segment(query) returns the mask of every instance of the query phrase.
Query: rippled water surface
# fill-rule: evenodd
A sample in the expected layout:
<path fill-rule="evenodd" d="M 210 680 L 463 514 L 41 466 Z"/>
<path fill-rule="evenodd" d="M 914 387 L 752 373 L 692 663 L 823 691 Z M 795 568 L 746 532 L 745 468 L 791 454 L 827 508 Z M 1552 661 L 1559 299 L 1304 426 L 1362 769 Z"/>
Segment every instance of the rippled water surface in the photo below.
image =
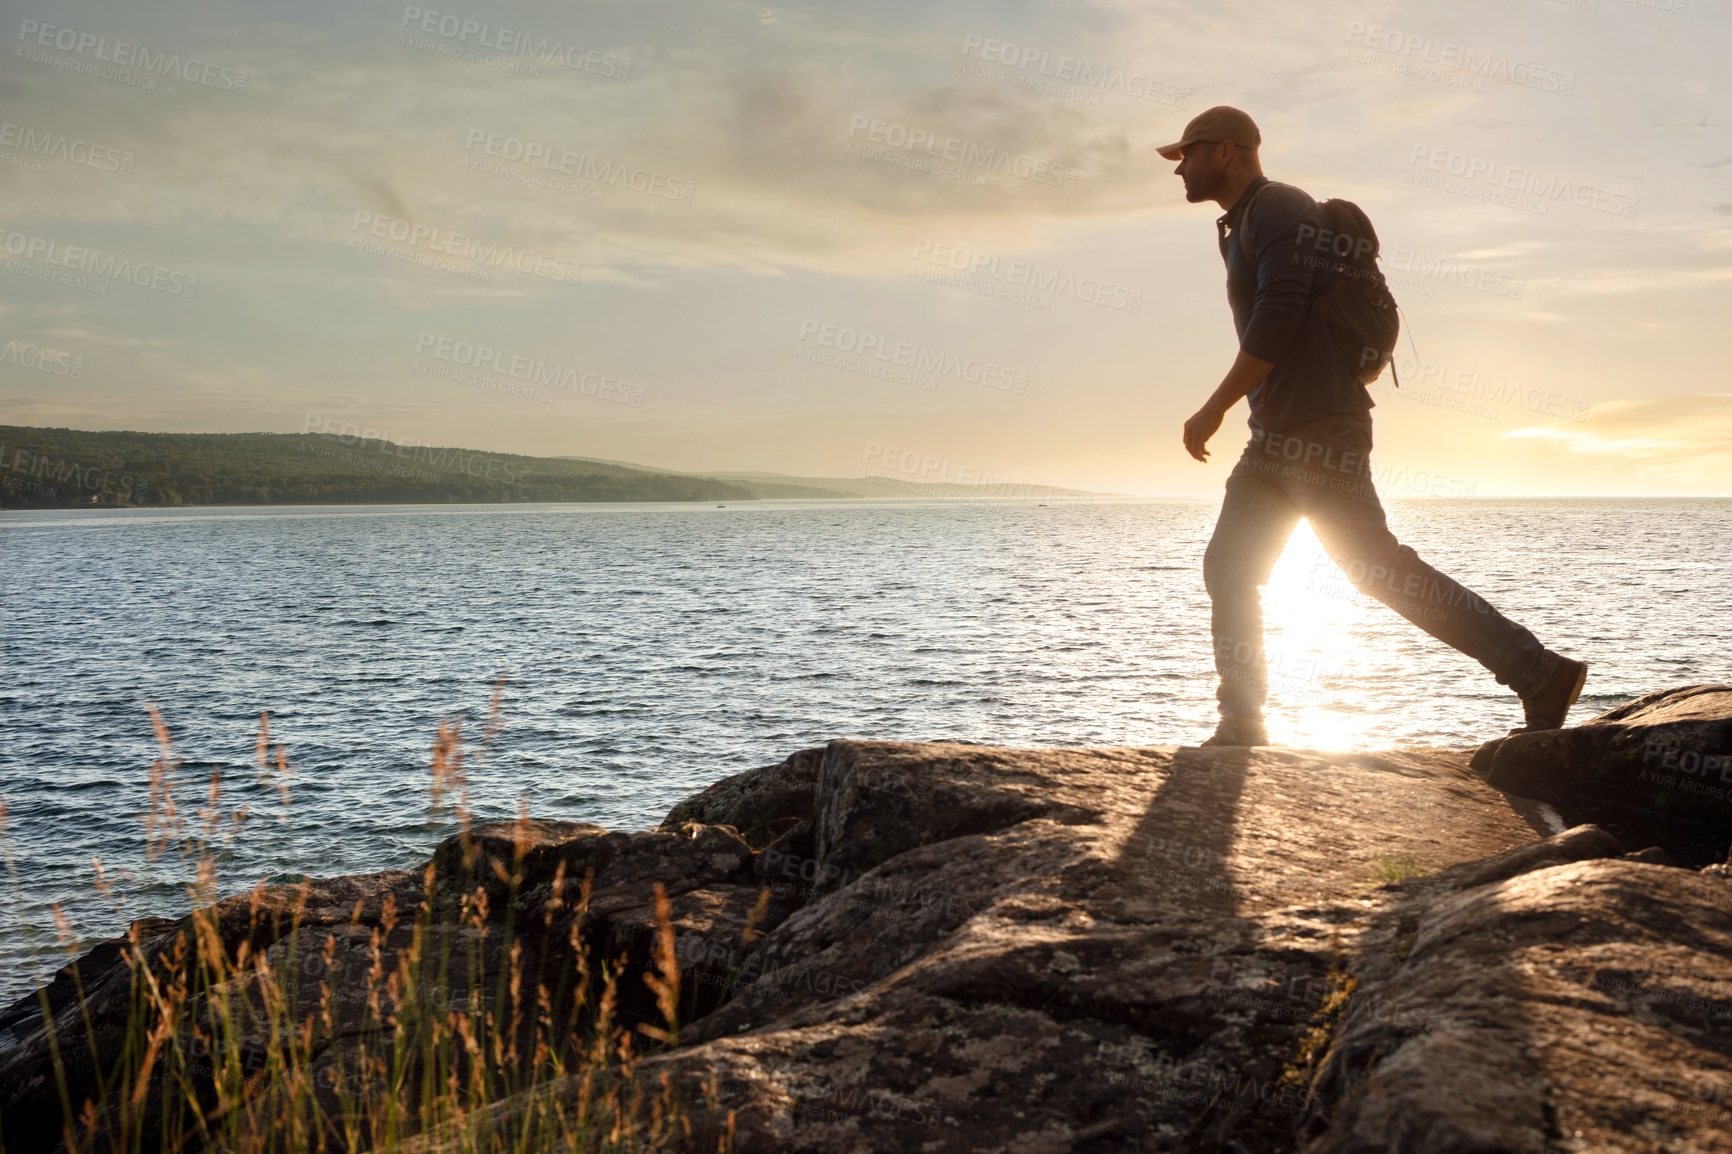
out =
<path fill-rule="evenodd" d="M 1213 684 L 1200 562 L 1214 503 L 1105 501 L 579 506 L 315 508 L 0 513 L 0 781 L 15 879 L 0 910 L 0 997 L 19 994 L 53 965 L 55 902 L 87 942 L 147 913 L 185 910 L 178 859 L 143 854 L 154 741 L 146 703 L 159 708 L 182 761 L 176 776 L 182 803 L 200 805 L 213 767 L 223 768 L 224 805 L 253 809 L 221 866 L 225 892 L 271 879 L 415 865 L 449 826 L 428 820 L 429 748 L 441 719 L 463 719 L 465 738 L 479 739 L 495 677 L 505 670 L 504 727 L 470 768 L 470 806 L 483 818 L 516 811 L 635 829 L 654 824 L 674 801 L 723 776 L 839 736 L 1046 746 L 1194 743 L 1213 726 Z M 1726 636 L 1732 623 L 1732 501 L 1396 501 L 1390 517 L 1403 539 L 1559 649 L 1594 663 L 1576 721 L 1658 687 L 1729 678 Z M 1342 585 L 1302 527 L 1267 592 L 1276 742 L 1331 747 L 1477 743 L 1517 722 L 1520 705 L 1478 667 Z M 253 744 L 263 710 L 293 769 L 287 805 L 257 778 Z M 94 890 L 93 856 L 119 884 L 107 897 Z"/>

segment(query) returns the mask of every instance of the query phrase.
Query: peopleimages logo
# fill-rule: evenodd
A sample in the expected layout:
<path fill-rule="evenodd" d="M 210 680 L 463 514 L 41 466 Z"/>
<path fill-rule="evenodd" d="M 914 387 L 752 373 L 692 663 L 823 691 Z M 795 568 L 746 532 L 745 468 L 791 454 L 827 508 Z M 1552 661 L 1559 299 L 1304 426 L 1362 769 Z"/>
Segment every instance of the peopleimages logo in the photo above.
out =
<path fill-rule="evenodd" d="M 1491 419 L 1498 416 L 1498 410 L 1491 405 L 1514 405 L 1528 412 L 1578 421 L 1585 421 L 1590 405 L 1589 401 L 1521 384 L 1470 369 L 1453 372 L 1444 364 L 1410 357 L 1398 352 L 1392 361 L 1395 372 L 1406 384 L 1398 388 L 1392 386 L 1386 376 L 1368 386 L 1373 391 L 1405 400 L 1412 400 L 1471 413 Z M 1428 386 L 1454 396 L 1427 392 Z"/>
<path fill-rule="evenodd" d="M 527 57 L 541 64 L 556 65 L 617 80 L 627 80 L 632 64 L 629 58 L 604 53 L 554 39 L 451 14 L 405 5 L 401 27 L 441 38 L 456 45 L 471 45 L 509 55 Z"/>
<path fill-rule="evenodd" d="M 551 387 L 622 404 L 642 405 L 643 387 L 620 379 L 520 354 L 510 354 L 498 348 L 466 340 L 449 338 L 423 331 L 417 337 L 416 354 L 453 365 L 502 376 L 530 385 Z"/>
<path fill-rule="evenodd" d="M 25 43 L 14 54 L 23 54 L 25 47 L 51 48 L 63 53 L 91 58 L 158 76 L 174 76 L 188 83 L 239 93 L 247 91 L 248 74 L 244 71 L 205 63 L 189 56 L 184 61 L 178 53 L 158 52 L 118 39 L 111 42 L 107 37 L 23 18 L 17 39 Z"/>
<path fill-rule="evenodd" d="M 147 263 L 135 262 L 86 247 L 70 245 L 26 233 L 7 230 L 0 225 L 0 250 L 9 255 L 41 260 L 45 263 L 111 280 L 128 282 L 137 286 L 191 299 L 197 296 L 199 277 Z"/>
<path fill-rule="evenodd" d="M 68 138 L 65 134 L 42 131 L 8 121 L 0 121 L 0 147 L 12 148 L 37 157 L 63 160 L 73 164 L 126 175 L 132 174 L 134 160 L 133 153 L 79 139 Z"/>
<path fill-rule="evenodd" d="M 647 195 L 690 204 L 696 188 L 692 181 L 566 149 L 543 143 L 472 128 L 467 131 L 464 149 L 528 166 L 537 165 L 546 170 L 604 186 L 619 187 Z"/>
<path fill-rule="evenodd" d="M 427 250 L 495 268 L 509 268 L 541 278 L 568 283 L 580 283 L 582 266 L 566 262 L 563 258 L 491 242 L 484 242 L 475 237 L 404 219 L 358 210 L 354 215 L 351 232 Z"/>
<path fill-rule="evenodd" d="M 1459 70 L 1485 79 L 1500 79 L 1519 85 L 1564 95 L 1573 95 L 1575 79 L 1574 73 L 1519 59 L 1512 59 L 1505 53 L 1498 51 L 1480 51 L 1447 41 L 1435 41 L 1432 37 L 1408 33 L 1358 21 L 1349 21 L 1346 39 L 1387 53 Z"/>
<path fill-rule="evenodd" d="M 0 471 L 8 471 L 59 485 L 70 481 L 74 489 L 80 492 L 89 491 L 94 495 L 109 494 L 121 499 L 142 495 L 146 485 L 131 474 L 118 475 L 99 466 L 69 462 L 62 458 L 49 459 L 46 455 L 11 446 L 8 462 L 8 447 L 0 443 Z M 34 489 L 35 495 L 51 497 L 58 495 L 56 488 L 39 486 Z M 2 479 L 16 484 L 16 478 L 8 476 Z"/>
<path fill-rule="evenodd" d="M 1454 257 L 1441 257 L 1408 248 L 1396 247 L 1384 251 L 1388 265 L 1394 273 L 1455 284 L 1461 287 L 1497 296 L 1520 300 L 1525 294 L 1526 278 L 1515 277 L 1476 265 L 1459 263 Z"/>
<path fill-rule="evenodd" d="M 1193 92 L 1190 88 L 1114 67 L 1102 67 L 1078 58 L 975 34 L 964 36 L 963 55 L 1018 71 L 1032 73 L 1050 83 L 1027 85 L 1039 91 L 1048 91 L 1055 95 L 1072 95 L 1066 84 L 1087 93 L 1104 92 L 1186 109 Z"/>
<path fill-rule="evenodd" d="M 983 495 L 1013 497 L 1046 496 L 1051 494 L 1050 487 L 1037 485 L 1021 480 L 995 476 L 989 471 L 972 464 L 959 464 L 948 458 L 937 457 L 914 450 L 868 442 L 862 460 L 866 468 L 879 470 L 874 476 L 880 479 L 897 481 L 917 488 L 942 485 L 962 485 L 981 488 Z"/>
<path fill-rule="evenodd" d="M 1075 187 L 1076 170 L 1024 154 L 982 146 L 976 142 L 949 136 L 941 136 L 927 130 L 856 114 L 850 117 L 849 138 L 864 134 L 867 142 L 910 154 L 918 153 L 926 158 L 958 164 L 984 172 L 1000 172 L 1037 183 L 1069 189 Z M 876 154 L 860 148 L 860 155 L 877 160 Z M 848 150 L 852 153 L 860 146 L 850 145 Z"/>
<path fill-rule="evenodd" d="M 1412 145 L 1406 182 L 1493 200 L 1506 194 L 1535 197 L 1534 205 L 1543 213 L 1549 207 L 1544 201 L 1560 202 L 1633 219 L 1640 203 L 1637 197 L 1595 184 L 1539 172 L 1532 168 L 1512 165 L 1497 160 L 1425 144 Z"/>
<path fill-rule="evenodd" d="M 0 352 L 0 364 L 11 362 L 21 367 L 55 375 L 76 378 L 82 377 L 84 369 L 84 359 L 63 350 L 48 349 L 26 341 L 8 340 Z"/>
<path fill-rule="evenodd" d="M 386 468 L 380 469 L 381 462 L 351 453 L 338 454 L 325 446 L 304 446 L 303 451 L 327 457 L 337 457 L 410 479 L 430 482 L 441 479 L 436 472 L 422 472 L 412 468 L 419 465 L 440 472 L 456 472 L 472 477 L 512 484 L 520 483 L 530 475 L 529 469 L 482 454 L 456 448 L 440 447 L 421 439 L 394 435 L 389 432 L 322 415 L 306 413 L 303 432 L 329 437 L 338 444 L 391 460 Z M 409 468 L 397 465 L 397 461 L 407 462 Z"/>
<path fill-rule="evenodd" d="M 923 262 L 960 273 L 1054 296 L 1069 297 L 1080 302 L 1132 313 L 1140 312 L 1143 293 L 1088 277 L 1081 277 L 1018 259 L 1003 259 L 997 255 L 978 250 L 921 239 L 916 241 L 913 259 L 917 264 Z"/>
<path fill-rule="evenodd" d="M 863 358 L 869 357 L 894 367 L 952 378 L 1020 394 L 1027 391 L 1028 373 L 993 362 L 932 349 L 906 341 L 894 341 L 881 335 L 808 319 L 803 321 L 800 332 L 800 342 L 813 341 L 820 347 Z"/>

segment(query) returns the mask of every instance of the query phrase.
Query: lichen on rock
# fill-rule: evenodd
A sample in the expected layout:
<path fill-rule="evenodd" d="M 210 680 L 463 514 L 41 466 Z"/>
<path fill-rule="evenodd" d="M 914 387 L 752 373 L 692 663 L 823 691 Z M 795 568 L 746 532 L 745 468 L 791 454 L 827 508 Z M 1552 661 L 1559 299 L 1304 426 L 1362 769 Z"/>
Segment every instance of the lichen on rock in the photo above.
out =
<path fill-rule="evenodd" d="M 680 1145 L 708 1151 L 1005 1150 L 1431 1151 L 1721 1149 L 1732 1093 L 1732 880 L 1696 866 L 1715 826 L 1696 821 L 1673 843 L 1645 809 L 1656 853 L 1627 854 L 1616 790 L 1589 799 L 1613 820 L 1553 833 L 1495 785 L 1536 782 L 1534 749 L 1617 759 L 1650 740 L 1630 727 L 1657 716 L 1707 736 L 1732 697 L 1674 691 L 1607 715 L 1588 738 L 1511 739 L 1470 769 L 1467 752 L 1148 748 L 1015 750 L 963 745 L 839 741 L 724 780 L 675 806 L 658 830 L 620 833 L 572 822 L 495 823 L 441 845 L 425 870 L 270 890 L 265 925 L 225 909 L 220 932 L 307 974 L 350 991 L 352 1016 L 328 1063 L 367 1043 L 365 959 L 418 940 L 466 959 L 448 989 L 503 989 L 512 971 L 611 974 L 624 1020 L 663 1021 L 644 975 L 678 965 L 677 1042 L 631 1064 L 589 1070 L 582 1085 L 681 1090 Z M 49 1150 L 60 1140 L 60 1109 L 47 1063 L 50 1037 L 69 1054 L 82 1044 L 62 983 L 49 989 L 50 1020 L 0 1016 L 17 1041 L 0 1055 L 0 1124 L 9 1151 Z M 580 1092 L 572 1080 L 501 1098 L 455 1131 L 429 1127 L 414 1148 L 456 1154 Z M 80 974 L 99 1016 L 95 1050 L 73 1072 L 74 1094 L 110 1061 L 125 976 L 99 946 Z M 432 925 L 386 924 L 386 910 L 426 909 Z M 178 927 L 154 923 L 142 937 L 160 952 Z"/>

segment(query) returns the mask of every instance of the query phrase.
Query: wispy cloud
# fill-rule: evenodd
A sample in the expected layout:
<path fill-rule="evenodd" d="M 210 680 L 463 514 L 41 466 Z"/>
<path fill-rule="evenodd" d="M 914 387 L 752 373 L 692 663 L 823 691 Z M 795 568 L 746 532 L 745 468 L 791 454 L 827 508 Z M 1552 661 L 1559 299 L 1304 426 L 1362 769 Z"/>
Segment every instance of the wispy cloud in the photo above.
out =
<path fill-rule="evenodd" d="M 1508 294 L 1429 274 L 1397 295 L 1427 358 L 1460 373 L 1602 402 L 1588 423 L 1530 436 L 1586 469 L 1617 456 L 1651 470 L 1719 459 L 1700 429 L 1619 407 L 1657 379 L 1712 380 L 1718 365 L 1677 338 L 1723 315 L 1732 284 L 1719 163 L 1732 152 L 1718 115 L 1720 44 L 1706 9 L 1681 18 L 1638 5 L 1386 6 L 1378 18 L 1403 47 L 1364 58 L 1364 6 L 1097 0 L 1061 6 L 811 0 L 788 6 L 730 0 L 498 0 L 206 5 L 193 0 L 27 0 L 0 21 L 9 46 L 30 19 L 246 72 L 245 93 L 164 76 L 153 91 L 81 71 L 91 53 L 53 63 L 9 55 L 0 83 L 0 120 L 131 153 L 126 175 L 58 160 L 0 166 L 7 229 L 201 277 L 197 303 L 115 281 L 101 294 L 43 279 L 44 267 L 3 276 L 6 335 L 91 349 L 83 393 L 0 372 L 8 412 L 62 423 L 151 428 L 296 428 L 309 403 L 425 415 L 425 435 L 457 442 L 485 430 L 489 447 L 743 468 L 851 468 L 862 436 L 980 456 L 970 437 L 1025 446 L 1019 473 L 1079 487 L 1174 492 L 1205 484 L 1169 434 L 1226 368 L 1232 341 L 1209 205 L 1188 205 L 1156 148 L 1208 104 L 1236 103 L 1258 118 L 1270 175 L 1368 208 L 1384 241 L 1442 266 L 1473 265 Z M 479 391 L 412 375 L 408 350 L 431 329 L 646 383 L 650 400 L 628 415 L 587 409 L 528 415 Z M 813 317 L 913 345 L 954 349 L 1030 369 L 1027 396 L 946 387 L 929 396 L 790 358 L 788 342 Z M 1417 181 L 1416 148 L 1451 165 L 1456 154 L 1640 196 L 1631 217 L 1554 201 L 1543 214 Z M 1047 309 L 1011 299 L 1014 277 L 959 286 L 919 280 L 911 257 L 939 245 L 1136 290 L 1135 314 L 1058 295 Z M 1493 78 L 1478 92 L 1428 74 L 1412 36 L 1538 61 L 1575 77 L 1571 96 Z M 630 66 L 521 68 L 524 55 L 420 30 L 416 8 L 559 42 Z M 1377 409 L 1380 436 L 1426 432 L 1452 408 L 1420 399 Z M 567 283 L 463 255 L 468 241 L 582 269 Z M 404 223 L 424 240 L 355 246 L 357 213 Z M 1471 417 L 1458 451 L 1495 455 L 1501 427 Z"/>
<path fill-rule="evenodd" d="M 1536 440 L 1553 443 L 1573 454 L 1621 458 L 1640 464 L 1640 473 L 1672 479 L 1690 485 L 1732 485 L 1732 392 L 1624 400 L 1594 404 L 1582 422 L 1571 427 L 1541 426 L 1523 428 L 1504 434 L 1509 438 Z"/>

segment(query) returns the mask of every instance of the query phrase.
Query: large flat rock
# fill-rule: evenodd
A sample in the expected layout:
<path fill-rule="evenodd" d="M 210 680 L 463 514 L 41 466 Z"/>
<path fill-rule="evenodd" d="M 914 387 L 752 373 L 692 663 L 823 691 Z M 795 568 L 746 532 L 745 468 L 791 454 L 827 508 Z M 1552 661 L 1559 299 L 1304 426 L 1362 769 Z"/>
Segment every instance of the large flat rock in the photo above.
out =
<path fill-rule="evenodd" d="M 1474 756 L 1472 766 L 1495 789 L 1555 805 L 1568 819 L 1597 820 L 1666 846 L 1679 859 L 1723 859 L 1732 840 L 1732 685 L 1694 685 L 1649 694 L 1572 728 L 1514 735 L 1485 744 Z"/>
<path fill-rule="evenodd" d="M 676 1094 L 690 1149 L 757 1151 L 1449 1151 L 1728 1150 L 1721 1102 L 1732 1098 L 1732 884 L 1717 875 L 1627 858 L 1617 838 L 1591 825 L 1547 835 L 1453 750 L 1342 754 L 1300 750 L 1137 748 L 1018 750 L 944 744 L 838 742 L 721 782 L 675 807 L 660 830 L 613 834 L 576 823 L 499 823 L 446 843 L 425 872 L 329 883 L 299 899 L 309 923 L 219 920 L 226 934 L 320 984 L 338 984 L 336 1032 L 317 1057 L 339 1085 L 347 1056 L 372 1044 L 359 970 L 340 963 L 405 938 L 387 911 L 419 901 L 437 924 L 418 940 L 461 947 L 496 1019 L 512 1016 L 499 974 L 613 973 L 626 1022 L 660 1022 L 642 980 L 657 947 L 657 904 L 665 900 L 681 982 L 678 1043 L 634 1064 L 606 1067 L 499 1101 L 413 1139 L 410 1149 L 457 1154 L 579 1106 L 607 1128 L 604 1104 Z M 69 1046 L 77 1023 L 66 1008 L 0 1060 L 0 1119 L 10 1151 L 48 1149 L 50 1134 L 12 1119 L 51 1102 L 11 1092 L 52 1029 Z M 241 973 L 224 996 L 245 1005 L 270 994 Z M 247 908 L 283 910 L 295 895 L 272 890 Z M 508 952 L 497 934 L 508 923 L 523 943 Z M 113 984 L 98 957 L 84 976 Z"/>
<path fill-rule="evenodd" d="M 1312 1151 L 1412 1151 L 1427 1154 L 1470 1150 L 1599 1151 L 1732 1151 L 1732 961 L 1732 888 L 1719 878 L 1634 861 L 1600 859 L 1542 868 L 1494 883 L 1404 902 L 1408 928 L 1397 949 L 1366 958 L 1360 1015 L 1344 1028 L 1318 1081 L 1324 1092 L 1342 1103 L 1331 1132 Z"/>

